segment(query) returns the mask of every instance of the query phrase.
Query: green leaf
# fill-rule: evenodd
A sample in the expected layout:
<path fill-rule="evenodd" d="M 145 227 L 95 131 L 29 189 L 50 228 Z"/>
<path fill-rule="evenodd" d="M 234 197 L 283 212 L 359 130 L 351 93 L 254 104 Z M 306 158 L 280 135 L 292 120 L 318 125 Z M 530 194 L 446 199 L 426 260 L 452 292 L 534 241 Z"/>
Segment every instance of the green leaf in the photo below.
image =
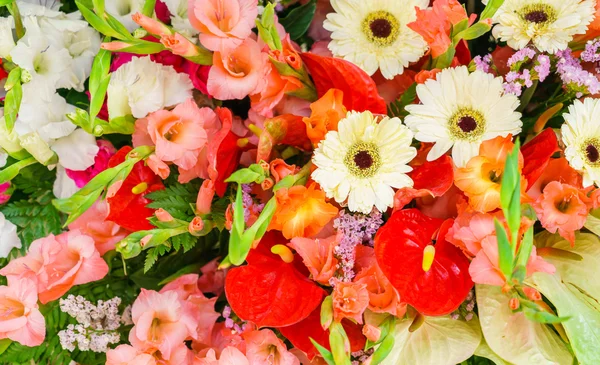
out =
<path fill-rule="evenodd" d="M 163 245 L 162 245 L 150 249 L 147 251 L 146 256 L 144 263 L 144 273 L 148 272 L 156 262 L 160 256 L 162 256 L 168 251 L 168 247 Z"/>
<path fill-rule="evenodd" d="M 525 233 L 517 254 L 516 267 L 526 267 L 530 257 L 532 251 L 533 243 L 533 226 L 531 226 Z"/>
<path fill-rule="evenodd" d="M 15 124 L 23 96 L 21 82 L 21 69 L 17 67 L 10 72 L 7 81 L 7 91 L 4 102 L 4 116 L 7 130 L 11 132 Z"/>
<path fill-rule="evenodd" d="M 397 320 L 395 327 L 388 337 L 394 338 L 395 344 L 388 356 L 380 363 L 384 365 L 410 365 L 423 364 L 452 365 L 459 364 L 471 357 L 481 341 L 481 333 L 476 318 L 468 322 L 452 319 L 448 316 L 438 317 L 425 317 L 423 323 L 417 330 L 410 332 L 409 330 L 414 319 L 414 314 L 410 314 L 407 318 Z"/>
<path fill-rule="evenodd" d="M 7 338 L 3 338 L 5 339 L 0 340 L 0 355 L 5 352 L 8 347 L 12 342 L 13 341 Z"/>
<path fill-rule="evenodd" d="M 165 189 L 156 191 L 146 195 L 146 198 L 153 201 L 147 207 L 154 209 L 163 209 L 173 216 L 175 218 L 182 220 L 191 221 L 195 216 L 194 212 L 190 203 L 195 202 L 200 186 L 197 181 L 193 181 L 184 185 L 176 182 L 171 185 L 167 185 Z"/>
<path fill-rule="evenodd" d="M 175 273 L 167 277 L 160 282 L 159 283 L 160 286 L 164 285 L 184 275 L 192 273 L 196 273 L 200 271 L 200 270 L 203 265 L 201 264 L 195 263 L 186 266 L 182 268 Z"/>
<path fill-rule="evenodd" d="M 504 2 L 504 0 L 489 0 L 486 6 L 481 14 L 480 19 L 485 19 L 492 18 L 496 12 L 502 5 Z"/>
<path fill-rule="evenodd" d="M 531 321 L 525 317 L 523 312 L 513 313 L 508 304 L 510 297 L 502 292 L 501 287 L 477 284 L 476 289 L 477 304 L 482 331 L 489 348 L 496 354 L 507 362 L 519 365 L 540 364 L 572 364 L 572 356 L 566 345 L 558 335 L 546 325 Z"/>
<path fill-rule="evenodd" d="M 459 33 L 454 36 L 453 41 L 455 45 L 461 40 L 472 40 L 478 38 L 486 33 L 491 30 L 491 26 L 488 24 L 479 22 Z"/>
<path fill-rule="evenodd" d="M 260 184 L 264 181 L 267 176 L 267 172 L 258 164 L 254 164 L 249 167 L 242 169 L 236 171 L 227 178 L 224 182 L 235 182 L 239 184 L 246 184 L 255 183 Z"/>
<path fill-rule="evenodd" d="M 0 0 L 0 6 L 4 6 L 9 5 L 15 0 Z"/>
<path fill-rule="evenodd" d="M 91 122 L 95 120 L 104 102 L 106 95 L 108 85 L 110 81 L 110 76 L 109 72 L 110 68 L 112 55 L 111 52 L 101 49 L 95 57 L 92 66 L 92 68 L 89 80 L 89 91 L 91 96 L 89 118 Z M 105 42 L 109 41 L 109 38 L 104 38 Z M 93 128 L 94 123 L 91 123 Z"/>
<path fill-rule="evenodd" d="M 87 22 L 94 28 L 99 32 L 109 37 L 118 39 L 122 40 L 127 38 L 125 37 L 114 30 L 112 28 L 105 20 L 94 13 L 93 11 L 80 1 L 75 1 L 77 7 Z"/>
<path fill-rule="evenodd" d="M 510 280 L 513 270 L 513 255 L 511 246 L 505 229 L 503 225 L 494 217 L 494 222 L 497 238 L 499 261 L 499 266 L 507 281 L 511 281 Z"/>
<path fill-rule="evenodd" d="M 330 326 L 333 320 L 333 305 L 332 298 L 329 294 L 323 301 L 321 305 L 320 317 L 320 321 L 321 325 L 324 329 L 328 329 Z"/>
<path fill-rule="evenodd" d="M 327 363 L 329 365 L 336 365 L 332 353 L 311 338 L 309 338 L 312 343 L 319 352 L 320 354 Z"/>
<path fill-rule="evenodd" d="M 0 171 L 0 184 L 10 181 L 16 177 L 19 173 L 21 169 L 34 164 L 38 162 L 34 157 L 30 157 L 26 159 L 19 161 L 7 167 Z"/>
<path fill-rule="evenodd" d="M 381 363 L 391 352 L 395 344 L 395 338 L 391 335 L 387 335 L 373 354 L 372 359 L 370 365 L 377 365 Z"/>
<path fill-rule="evenodd" d="M 540 323 L 548 324 L 561 323 L 566 321 L 572 317 L 559 317 L 545 311 L 535 310 L 531 308 L 524 308 L 523 310 L 525 317 L 532 321 Z"/>
<path fill-rule="evenodd" d="M 145 0 L 144 5 L 142 10 L 142 14 L 151 18 L 154 13 L 155 6 L 156 4 L 156 0 Z"/>
<path fill-rule="evenodd" d="M 305 34 L 311 23 L 316 10 L 316 0 L 310 0 L 309 2 L 301 6 L 290 11 L 286 17 L 279 19 L 280 23 L 290 35 L 291 40 L 297 40 Z"/>
<path fill-rule="evenodd" d="M 413 83 L 402 95 L 399 99 L 393 102 L 388 105 L 388 115 L 391 117 L 404 117 L 409 114 L 405 109 L 406 106 L 412 104 L 415 100 L 417 95 L 416 91 L 417 83 Z"/>
<path fill-rule="evenodd" d="M 333 357 L 335 364 L 340 365 L 351 365 L 350 356 L 346 349 L 349 348 L 349 340 L 341 323 L 333 322 L 329 329 L 329 341 Z"/>
<path fill-rule="evenodd" d="M 451 44 L 450 46 L 446 52 L 438 57 L 433 59 L 432 68 L 444 69 L 450 66 L 454 57 L 456 50 Z"/>
<path fill-rule="evenodd" d="M 94 12 L 97 14 L 101 16 L 105 13 L 105 1 L 103 0 L 92 0 L 93 8 Z"/>

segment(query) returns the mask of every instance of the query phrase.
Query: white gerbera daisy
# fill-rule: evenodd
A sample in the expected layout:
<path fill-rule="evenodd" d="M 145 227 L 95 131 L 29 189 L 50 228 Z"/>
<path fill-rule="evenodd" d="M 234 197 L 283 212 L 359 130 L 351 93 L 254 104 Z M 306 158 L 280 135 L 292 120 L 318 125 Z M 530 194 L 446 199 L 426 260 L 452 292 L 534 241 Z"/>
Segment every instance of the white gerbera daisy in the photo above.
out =
<path fill-rule="evenodd" d="M 329 13 L 323 25 L 326 30 L 332 31 L 329 48 L 335 56 L 340 57 L 357 65 L 370 75 L 374 74 L 379 68 L 385 78 L 390 79 L 399 74 L 403 73 L 405 67 L 421 58 L 427 49 L 427 44 L 421 36 L 406 26 L 416 20 L 415 6 L 425 8 L 429 5 L 429 0 L 331 0 L 331 4 L 336 13 Z"/>
<path fill-rule="evenodd" d="M 413 169 L 406 164 L 416 156 L 416 149 L 411 144 L 413 137 L 412 132 L 397 118 L 384 117 L 379 123 L 369 110 L 362 113 L 351 111 L 338 123 L 338 131 L 330 131 L 314 152 L 313 162 L 318 168 L 311 174 L 314 181 L 318 182 L 329 198 L 334 198 L 339 204 L 347 201 L 349 210 L 369 214 L 375 205 L 381 212 L 393 205 L 394 192 L 392 188 L 412 187 L 414 181 L 405 174 Z"/>
<path fill-rule="evenodd" d="M 595 184 L 600 186 L 600 99 L 587 98 L 582 102 L 579 100 L 575 100 L 573 105 L 569 106 L 568 113 L 564 114 L 565 123 L 561 126 L 562 141 L 566 145 L 565 156 L 573 168 L 583 173 L 583 185 L 586 187 Z"/>
<path fill-rule="evenodd" d="M 520 133 L 522 125 L 520 113 L 515 111 L 520 103 L 514 94 L 503 94 L 502 77 L 497 77 L 479 70 L 469 74 L 467 67 L 462 66 L 455 68 L 448 68 L 437 74 L 435 80 L 429 80 L 417 86 L 417 95 L 422 104 L 406 106 L 409 113 L 405 120 L 406 125 L 415 133 L 415 138 L 422 142 L 434 142 L 435 144 L 427 156 L 428 161 L 436 160 L 451 148 L 454 162 L 458 167 L 463 167 L 470 159 L 478 154 L 482 142 L 500 136 L 515 135 Z"/>
<path fill-rule="evenodd" d="M 588 25 L 593 19 L 595 12 L 595 0 L 506 0 L 493 17 L 493 21 L 497 24 L 493 29 L 493 36 L 505 42 L 513 49 L 524 49 L 531 41 L 539 51 L 552 53 L 567 48 L 574 35 L 585 33 Z"/>

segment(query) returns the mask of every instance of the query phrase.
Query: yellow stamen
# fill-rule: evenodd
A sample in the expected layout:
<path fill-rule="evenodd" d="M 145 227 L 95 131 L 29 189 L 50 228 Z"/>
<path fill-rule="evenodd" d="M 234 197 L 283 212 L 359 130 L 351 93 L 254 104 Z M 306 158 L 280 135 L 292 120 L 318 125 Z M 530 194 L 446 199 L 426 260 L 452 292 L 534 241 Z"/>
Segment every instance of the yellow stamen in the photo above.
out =
<path fill-rule="evenodd" d="M 240 138 L 242 139 L 238 139 L 237 144 L 238 147 L 242 148 L 246 146 L 249 142 L 248 138 Z"/>
<path fill-rule="evenodd" d="M 249 130 L 257 136 L 260 137 L 261 133 L 262 135 L 263 130 L 258 127 L 257 126 L 253 124 L 249 124 L 248 127 Z"/>
<path fill-rule="evenodd" d="M 147 190 L 148 188 L 148 184 L 145 182 L 143 182 L 139 184 L 132 188 L 132 193 L 137 195 L 141 194 Z"/>
<path fill-rule="evenodd" d="M 275 245 L 271 248 L 271 252 L 280 256 L 283 261 L 287 263 L 291 263 L 294 259 L 293 253 L 292 252 L 288 247 L 284 245 L 278 244 L 279 245 Z"/>
<path fill-rule="evenodd" d="M 435 255 L 435 248 L 433 245 L 429 245 L 424 249 L 423 254 L 422 269 L 427 273 L 430 269 L 433 263 Z"/>

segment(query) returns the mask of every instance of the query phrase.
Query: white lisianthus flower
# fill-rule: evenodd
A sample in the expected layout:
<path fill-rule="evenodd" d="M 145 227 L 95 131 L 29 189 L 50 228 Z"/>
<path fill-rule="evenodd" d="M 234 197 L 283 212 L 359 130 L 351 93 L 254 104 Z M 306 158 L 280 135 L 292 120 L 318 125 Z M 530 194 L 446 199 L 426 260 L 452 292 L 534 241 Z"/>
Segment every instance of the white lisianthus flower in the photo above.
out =
<path fill-rule="evenodd" d="M 153 62 L 148 55 L 144 57 L 135 57 L 112 74 L 108 89 L 108 100 L 107 104 L 110 117 L 112 119 L 130 114 L 137 118 L 142 118 L 162 108 L 176 105 L 190 98 L 192 94 L 193 85 L 188 75 L 177 73 L 172 66 L 167 66 Z"/>
<path fill-rule="evenodd" d="M 418 34 L 406 25 L 416 20 L 416 14 L 415 7 L 426 8 L 429 4 L 429 0 L 406 0 L 399 2 L 395 0 L 330 0 L 335 12 L 327 14 L 327 18 L 322 25 L 325 29 L 332 32 L 328 47 L 335 56 L 342 58 L 355 64 L 372 76 L 379 68 L 383 76 L 388 79 L 403 73 L 404 69 L 412 62 L 418 61 L 425 53 L 427 49 L 427 42 Z"/>
<path fill-rule="evenodd" d="M 496 38 L 507 43 L 512 48 L 518 50 L 525 48 L 531 42 L 541 52 L 555 53 L 568 47 L 568 43 L 573 40 L 574 35 L 585 33 L 589 24 L 593 20 L 595 12 L 595 0 L 505 0 L 492 19 L 495 24 L 492 33 Z"/>
<path fill-rule="evenodd" d="M 4 215 L 0 211 L 0 258 L 7 258 L 10 252 L 14 248 L 21 248 L 21 242 L 17 234 L 17 230 L 15 225 L 6 219 Z"/>
<path fill-rule="evenodd" d="M 199 33 L 191 24 L 188 17 L 188 0 L 163 0 L 168 9 L 171 14 L 171 26 L 179 33 L 183 35 L 194 42 L 198 39 L 195 37 L 193 37 Z"/>
<path fill-rule="evenodd" d="M 122 23 L 129 32 L 132 32 L 140 26 L 132 20 L 132 15 L 138 12 L 141 12 L 145 2 L 145 0 L 105 0 L 105 8 L 106 12 L 113 16 Z"/>
<path fill-rule="evenodd" d="M 585 98 L 583 102 L 576 100 L 568 109 L 568 113 L 563 114 L 565 121 L 561 128 L 562 140 L 566 147 L 565 152 L 565 156 L 571 166 L 583 174 L 583 185 L 586 187 L 594 185 L 600 186 L 600 99 Z"/>
<path fill-rule="evenodd" d="M 16 45 L 14 41 L 12 30 L 13 26 L 13 22 L 12 18 L 2 17 L 4 18 L 0 18 L 0 58 L 4 58 L 8 57 L 10 53 L 15 46 Z"/>
<path fill-rule="evenodd" d="M 56 179 L 53 185 L 53 193 L 56 198 L 61 199 L 65 199 L 69 198 L 73 195 L 80 190 L 77 186 L 74 180 L 68 176 L 64 167 L 58 164 L 56 174 Z"/>
<path fill-rule="evenodd" d="M 59 139 L 52 143 L 51 148 L 58 155 L 60 165 L 68 169 L 79 171 L 84 170 L 93 165 L 95 157 L 99 151 L 99 147 L 97 145 L 96 138 L 83 130 L 78 128 L 67 136 Z"/>
<path fill-rule="evenodd" d="M 382 212 L 393 205 L 394 188 L 413 187 L 413 180 L 406 174 L 413 169 L 407 164 L 417 155 L 416 149 L 411 146 L 413 134 L 398 118 L 385 117 L 378 123 L 376 118 L 368 111 L 362 113 L 351 111 L 338 123 L 338 131 L 329 131 L 314 153 L 313 162 L 317 168 L 312 174 L 312 179 L 318 183 L 329 198 L 333 198 L 339 203 L 347 202 L 349 210 L 369 214 L 374 206 Z"/>
<path fill-rule="evenodd" d="M 421 104 L 408 105 L 406 109 L 409 114 L 405 119 L 405 123 L 415 134 L 416 140 L 435 143 L 427 157 L 427 161 L 434 161 L 452 148 L 452 156 L 455 164 L 459 167 L 464 167 L 470 159 L 477 155 L 482 142 L 500 136 L 505 137 L 509 134 L 515 135 L 521 132 L 521 113 L 516 111 L 520 101 L 514 94 L 505 94 L 503 88 L 503 79 L 481 71 L 470 73 L 465 66 L 454 68 L 447 68 L 437 74 L 435 80 L 428 80 L 423 84 L 418 85 L 416 91 Z"/>

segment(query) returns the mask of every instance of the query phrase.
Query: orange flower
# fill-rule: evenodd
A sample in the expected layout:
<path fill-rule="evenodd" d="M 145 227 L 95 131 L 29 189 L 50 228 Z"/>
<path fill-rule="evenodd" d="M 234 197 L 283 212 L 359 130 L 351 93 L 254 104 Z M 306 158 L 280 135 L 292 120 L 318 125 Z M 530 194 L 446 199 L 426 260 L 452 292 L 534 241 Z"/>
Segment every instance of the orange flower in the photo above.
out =
<path fill-rule="evenodd" d="M 540 177 L 531 187 L 528 187 L 527 193 L 531 198 L 536 199 L 541 195 L 545 187 L 552 181 L 557 181 L 564 184 L 568 184 L 575 187 L 580 188 L 582 187 L 582 176 L 570 166 L 567 160 L 563 157 L 551 160 L 550 161 Z"/>
<path fill-rule="evenodd" d="M 338 262 L 333 253 L 334 249 L 338 242 L 335 235 L 324 239 L 312 239 L 301 237 L 297 237 L 291 240 L 288 246 L 294 249 L 302 258 L 305 265 L 308 269 L 311 275 L 313 280 L 323 285 L 330 285 L 329 281 L 335 273 Z"/>
<path fill-rule="evenodd" d="M 367 309 L 369 302 L 369 295 L 366 284 L 347 282 L 338 282 L 336 285 L 332 294 L 334 319 L 338 322 L 345 318 L 350 318 L 361 324 L 363 323 L 362 313 Z"/>
<path fill-rule="evenodd" d="M 543 193 L 536 201 L 533 206 L 542 225 L 545 229 L 552 233 L 558 232 L 561 236 L 570 241 L 573 246 L 575 242 L 575 237 L 574 232 L 582 228 L 586 221 L 588 213 L 592 207 L 592 200 L 586 196 L 586 192 L 573 186 L 555 181 L 552 181 L 544 188 Z"/>
<path fill-rule="evenodd" d="M 415 77 L 415 82 L 419 83 L 417 84 L 422 84 L 426 81 L 430 79 L 435 79 L 437 74 L 442 71 L 440 69 L 436 68 L 435 68 L 431 70 L 423 70 L 419 71 Z"/>
<path fill-rule="evenodd" d="M 500 193 L 501 181 L 505 163 L 508 154 L 513 148 L 512 138 L 510 135 L 504 138 L 500 137 L 483 142 L 480 148 L 479 155 L 471 159 L 465 167 L 457 169 L 455 173 L 455 184 L 469 199 L 469 205 L 475 210 L 481 212 L 490 212 L 500 207 Z M 519 172 L 523 167 L 523 157 L 519 152 Z M 522 178 L 521 186 L 523 191 L 525 190 L 526 181 Z"/>
<path fill-rule="evenodd" d="M 337 131 L 337 126 L 339 121 L 346 116 L 347 111 L 343 103 L 343 92 L 337 89 L 329 89 L 328 92 L 310 106 L 312 112 L 309 118 L 303 118 L 303 121 L 306 125 L 307 135 L 315 147 L 320 141 L 324 139 L 328 131 Z"/>
<path fill-rule="evenodd" d="M 304 186 L 294 186 L 288 189 L 282 188 L 276 192 L 277 208 L 268 230 L 280 230 L 287 239 L 295 237 L 309 237 L 316 234 L 332 219 L 337 215 L 338 209 L 325 201 L 325 193 L 316 188 L 316 184 L 312 183 L 308 188 Z"/>
<path fill-rule="evenodd" d="M 284 160 L 280 159 L 276 159 L 270 162 L 270 172 L 276 183 L 277 183 L 287 176 L 295 173 L 300 170 L 294 165 L 288 165 Z"/>

